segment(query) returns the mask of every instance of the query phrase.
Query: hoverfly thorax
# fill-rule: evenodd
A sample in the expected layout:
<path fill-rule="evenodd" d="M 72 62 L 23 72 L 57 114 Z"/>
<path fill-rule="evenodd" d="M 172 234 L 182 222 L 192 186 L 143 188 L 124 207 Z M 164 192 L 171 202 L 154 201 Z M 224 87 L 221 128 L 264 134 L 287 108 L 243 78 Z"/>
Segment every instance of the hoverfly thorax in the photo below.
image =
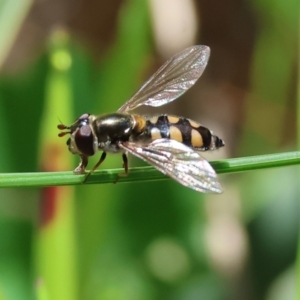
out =
<path fill-rule="evenodd" d="M 135 120 L 131 115 L 127 114 L 115 113 L 108 114 L 95 118 L 94 124 L 95 132 L 98 138 L 99 144 L 107 144 L 112 143 L 116 141 L 125 140 L 127 141 L 132 132 L 133 128 L 135 125 Z"/>
<path fill-rule="evenodd" d="M 71 137 L 67 140 L 67 144 L 68 148 L 71 153 L 76 154 L 87 156 L 91 156 L 95 154 L 97 150 L 97 138 L 94 133 L 92 123 L 95 118 L 93 115 L 88 114 L 84 114 L 77 118 L 76 121 L 70 126 L 66 126 L 62 124 L 58 125 L 58 129 L 62 130 L 69 129 L 69 131 L 65 132 L 61 132 L 59 135 L 60 137 L 70 133 Z M 96 149 L 94 148 L 96 144 Z"/>

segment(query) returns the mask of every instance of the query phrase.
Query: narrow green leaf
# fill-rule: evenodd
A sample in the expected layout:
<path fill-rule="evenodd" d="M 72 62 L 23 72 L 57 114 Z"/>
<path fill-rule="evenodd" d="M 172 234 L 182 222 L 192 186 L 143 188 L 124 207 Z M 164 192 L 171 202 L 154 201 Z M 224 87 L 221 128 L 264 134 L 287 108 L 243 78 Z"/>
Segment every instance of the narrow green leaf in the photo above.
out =
<path fill-rule="evenodd" d="M 287 166 L 300 164 L 300 151 L 277 154 L 273 154 L 256 156 L 239 158 L 235 158 L 219 161 L 214 161 L 210 163 L 213 166 L 217 173 L 230 173 L 254 170 L 268 168 Z M 19 173 L 7 173 L 0 174 L 0 187 L 35 187 L 50 186 L 73 185 L 82 185 L 86 175 L 75 175 L 70 171 L 68 172 L 53 172 Z M 155 168 L 148 166 L 150 167 L 139 167 L 130 169 L 130 174 L 126 177 L 119 177 L 118 174 L 124 173 L 123 169 L 119 169 L 99 170 L 94 172 L 87 180 L 86 184 L 94 184 L 115 183 L 117 178 L 119 182 L 144 181 L 158 180 L 167 179 L 168 177 L 159 172 Z"/>

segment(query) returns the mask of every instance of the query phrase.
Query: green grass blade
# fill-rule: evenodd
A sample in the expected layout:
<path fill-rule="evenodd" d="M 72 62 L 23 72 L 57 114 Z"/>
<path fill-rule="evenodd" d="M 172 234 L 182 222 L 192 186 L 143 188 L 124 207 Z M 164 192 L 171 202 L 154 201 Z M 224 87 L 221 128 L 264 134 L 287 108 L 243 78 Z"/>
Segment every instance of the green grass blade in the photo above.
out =
<path fill-rule="evenodd" d="M 213 166 L 217 173 L 233 173 L 261 169 L 294 165 L 300 164 L 300 151 L 296 151 L 294 152 L 287 152 L 283 153 L 262 155 L 245 157 L 239 158 L 235 158 L 219 161 L 211 162 L 212 167 Z"/>
<path fill-rule="evenodd" d="M 213 166 L 217 173 L 231 173 L 254 170 L 268 168 L 287 166 L 300 164 L 300 151 L 277 154 L 273 154 L 230 159 L 211 162 L 212 167 Z M 79 175 L 75 176 L 71 171 L 68 172 L 53 172 L 19 173 L 7 173 L 0 174 L 0 187 L 33 187 L 50 186 L 73 185 L 81 185 L 86 175 Z M 130 169 L 130 175 L 127 177 L 120 177 L 118 182 L 145 181 L 168 179 L 168 177 L 159 172 L 151 166 L 147 167 L 139 167 Z M 95 184 L 114 183 L 118 174 L 122 173 L 124 169 L 111 169 L 107 170 L 99 170 L 94 172 L 92 176 L 90 176 L 86 183 L 89 184 Z"/>

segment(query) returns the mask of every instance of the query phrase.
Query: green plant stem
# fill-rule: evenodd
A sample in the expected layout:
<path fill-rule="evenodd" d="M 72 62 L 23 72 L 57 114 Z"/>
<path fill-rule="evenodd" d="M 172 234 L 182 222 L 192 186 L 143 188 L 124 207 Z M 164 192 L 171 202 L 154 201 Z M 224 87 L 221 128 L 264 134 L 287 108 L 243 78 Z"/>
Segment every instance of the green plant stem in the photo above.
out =
<path fill-rule="evenodd" d="M 230 173 L 247 171 L 268 168 L 287 166 L 300 164 L 300 151 L 277 154 L 273 154 L 256 156 L 239 158 L 235 158 L 218 161 L 212 161 L 211 164 L 213 166 L 217 173 Z M 11 187 L 36 187 L 51 186 L 74 185 L 78 185 L 82 184 L 85 178 L 85 175 L 75 175 L 69 171 L 70 172 L 16 173 L 4 173 L 0 174 L 0 187 L 4 188 Z M 169 178 L 150 166 L 147 167 L 143 167 L 131 168 L 129 176 L 125 177 L 119 177 L 118 182 L 145 181 L 168 179 Z M 108 170 L 97 170 L 90 176 L 86 182 L 86 184 L 94 184 L 115 183 L 118 174 L 125 172 L 123 169 L 110 169 Z"/>

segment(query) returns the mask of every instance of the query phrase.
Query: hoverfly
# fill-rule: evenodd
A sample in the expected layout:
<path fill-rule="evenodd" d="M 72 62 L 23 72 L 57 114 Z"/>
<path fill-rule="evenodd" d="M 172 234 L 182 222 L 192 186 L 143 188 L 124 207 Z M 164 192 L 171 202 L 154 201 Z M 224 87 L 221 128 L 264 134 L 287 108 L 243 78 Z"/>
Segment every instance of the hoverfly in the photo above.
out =
<path fill-rule="evenodd" d="M 97 116 L 86 113 L 82 115 L 70 126 L 59 124 L 58 129 L 67 131 L 60 132 L 59 137 L 70 134 L 67 144 L 70 152 L 79 155 L 81 159 L 80 163 L 74 171 L 75 174 L 84 174 L 88 163 L 88 158 L 93 155 L 99 150 L 103 151 L 99 161 L 87 175 L 88 176 L 105 160 L 107 152 L 114 153 L 122 153 L 123 165 L 126 176 L 128 173 L 128 163 L 127 156 L 128 152 L 152 165 L 163 173 L 168 175 L 185 186 L 201 192 L 210 192 L 221 193 L 222 189 L 215 172 L 211 165 L 197 152 L 217 149 L 225 145 L 222 139 L 213 134 L 210 130 L 196 122 L 187 118 L 164 114 L 152 117 L 130 114 L 128 112 L 142 105 L 146 105 L 156 107 L 161 106 L 176 99 L 192 86 L 202 74 L 208 62 L 210 51 L 209 46 L 197 45 L 188 48 L 177 54 L 164 63 L 152 77 L 115 113 Z"/>

